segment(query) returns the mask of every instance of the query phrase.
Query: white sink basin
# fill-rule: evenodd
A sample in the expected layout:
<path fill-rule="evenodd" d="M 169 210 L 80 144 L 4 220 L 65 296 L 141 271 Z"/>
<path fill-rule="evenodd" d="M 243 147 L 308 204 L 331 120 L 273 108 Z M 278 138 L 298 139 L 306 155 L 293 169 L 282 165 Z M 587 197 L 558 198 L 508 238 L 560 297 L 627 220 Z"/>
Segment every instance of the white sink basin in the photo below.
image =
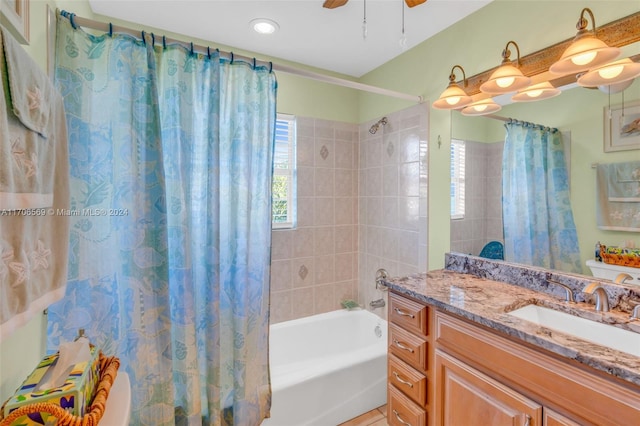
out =
<path fill-rule="evenodd" d="M 552 309 L 541 306 L 530 304 L 507 314 L 568 334 L 617 350 L 637 356 L 640 356 L 640 334 L 613 326 L 586 319 Z"/>

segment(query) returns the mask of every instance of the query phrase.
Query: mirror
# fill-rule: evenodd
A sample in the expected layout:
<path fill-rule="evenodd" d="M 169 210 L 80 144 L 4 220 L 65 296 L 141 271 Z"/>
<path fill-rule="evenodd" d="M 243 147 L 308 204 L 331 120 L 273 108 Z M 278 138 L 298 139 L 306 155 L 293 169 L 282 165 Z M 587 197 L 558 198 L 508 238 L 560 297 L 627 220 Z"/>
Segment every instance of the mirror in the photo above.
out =
<path fill-rule="evenodd" d="M 585 261 L 594 258 L 595 245 L 598 241 L 608 246 L 631 244 L 640 247 L 640 233 L 599 230 L 596 225 L 596 168 L 597 163 L 610 163 L 632 161 L 640 161 L 640 146 L 622 151 L 605 152 L 603 144 L 606 112 L 610 107 L 623 105 L 627 107 L 640 104 L 640 78 L 636 78 L 632 85 L 621 93 L 608 94 L 599 90 L 576 87 L 566 89 L 557 97 L 536 102 L 512 103 L 503 107 L 496 115 L 558 128 L 565 135 L 570 135 L 569 170 L 572 209 L 577 230 L 583 275 L 592 275 Z M 451 219 L 451 251 L 478 255 L 485 244 L 493 240 L 502 241 L 501 196 L 501 159 L 504 136 L 504 122 L 492 118 L 464 116 L 455 110 L 451 114 L 452 125 L 451 138 L 467 141 L 466 162 L 466 193 L 467 207 L 464 219 Z M 633 47 L 636 51 L 626 55 L 636 54 L 640 47 L 637 42 Z"/>

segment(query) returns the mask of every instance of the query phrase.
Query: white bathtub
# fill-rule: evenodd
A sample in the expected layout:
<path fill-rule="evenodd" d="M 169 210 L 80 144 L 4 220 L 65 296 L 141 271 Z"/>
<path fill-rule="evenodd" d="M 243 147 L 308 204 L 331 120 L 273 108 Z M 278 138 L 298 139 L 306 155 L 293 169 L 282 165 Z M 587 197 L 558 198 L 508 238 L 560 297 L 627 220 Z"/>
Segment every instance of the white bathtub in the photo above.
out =
<path fill-rule="evenodd" d="M 339 310 L 277 324 L 270 326 L 270 363 L 272 394 L 271 418 L 264 420 L 262 426 L 334 426 L 386 403 L 387 353 L 387 322 L 366 310 Z"/>

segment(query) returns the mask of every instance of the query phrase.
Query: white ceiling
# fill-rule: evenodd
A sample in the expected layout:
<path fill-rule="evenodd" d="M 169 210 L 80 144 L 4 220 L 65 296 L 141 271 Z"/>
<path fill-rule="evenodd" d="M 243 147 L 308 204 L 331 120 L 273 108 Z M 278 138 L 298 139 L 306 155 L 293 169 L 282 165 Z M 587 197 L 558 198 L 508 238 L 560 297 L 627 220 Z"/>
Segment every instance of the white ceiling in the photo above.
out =
<path fill-rule="evenodd" d="M 152 27 L 210 41 L 212 48 L 224 45 L 264 55 L 296 62 L 352 76 L 359 77 L 387 62 L 402 53 L 400 45 L 403 0 L 366 0 L 366 7 L 368 35 L 363 40 L 362 27 L 365 0 L 350 0 L 345 6 L 330 10 L 322 7 L 323 0 L 232 0 L 88 0 L 95 13 L 136 23 L 146 27 Z M 412 8 L 404 7 L 405 32 L 409 49 L 491 2 L 493 0 L 429 0 L 421 5 Z M 278 22 L 280 29 L 275 34 L 268 36 L 256 34 L 248 25 L 253 18 L 269 18 Z"/>

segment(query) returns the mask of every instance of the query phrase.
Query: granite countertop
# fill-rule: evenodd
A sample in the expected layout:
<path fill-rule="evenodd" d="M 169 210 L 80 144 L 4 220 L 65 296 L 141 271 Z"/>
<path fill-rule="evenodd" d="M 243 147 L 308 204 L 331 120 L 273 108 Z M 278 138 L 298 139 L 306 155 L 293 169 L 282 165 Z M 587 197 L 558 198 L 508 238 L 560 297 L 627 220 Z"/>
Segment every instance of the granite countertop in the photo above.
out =
<path fill-rule="evenodd" d="M 507 314 L 507 312 L 532 303 L 549 307 L 569 313 L 576 313 L 580 316 L 608 323 L 614 323 L 621 328 L 640 333 L 640 322 L 629 322 L 629 313 L 615 310 L 605 313 L 596 312 L 592 304 L 582 303 L 567 303 L 560 297 L 520 286 L 464 273 L 444 269 L 403 277 L 386 279 L 386 284 L 393 290 L 502 333 L 588 366 L 634 384 L 640 386 L 640 357 L 599 345 Z"/>

